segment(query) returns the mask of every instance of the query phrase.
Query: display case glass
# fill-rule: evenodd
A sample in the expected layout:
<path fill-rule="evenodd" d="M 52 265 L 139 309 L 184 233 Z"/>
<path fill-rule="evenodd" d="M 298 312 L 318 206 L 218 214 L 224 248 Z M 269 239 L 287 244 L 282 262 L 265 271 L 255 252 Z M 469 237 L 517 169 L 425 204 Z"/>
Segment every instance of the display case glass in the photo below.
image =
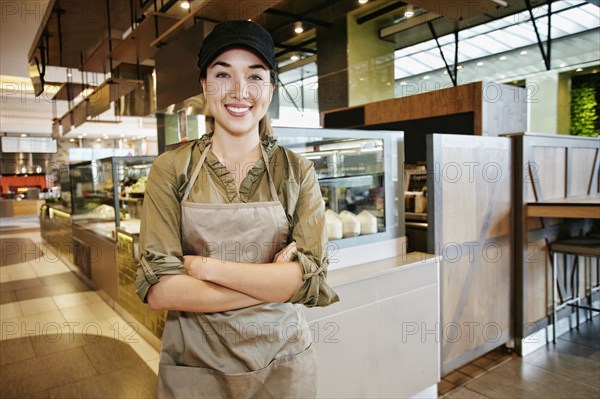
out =
<path fill-rule="evenodd" d="M 127 229 L 134 234 L 139 232 L 139 219 L 141 215 L 141 207 L 145 190 L 145 185 L 154 157 L 111 157 L 98 160 L 71 165 L 71 181 L 74 222 L 78 224 L 83 224 L 100 234 L 115 239 L 115 227 L 121 227 Z"/>
<path fill-rule="evenodd" d="M 398 177 L 403 177 L 403 133 L 395 131 L 371 131 L 295 128 L 275 128 L 274 132 L 279 144 L 300 154 L 313 162 L 318 178 L 325 207 L 329 239 L 342 247 L 358 245 L 365 243 L 404 236 L 404 201 L 399 201 L 403 196 L 404 187 Z"/>

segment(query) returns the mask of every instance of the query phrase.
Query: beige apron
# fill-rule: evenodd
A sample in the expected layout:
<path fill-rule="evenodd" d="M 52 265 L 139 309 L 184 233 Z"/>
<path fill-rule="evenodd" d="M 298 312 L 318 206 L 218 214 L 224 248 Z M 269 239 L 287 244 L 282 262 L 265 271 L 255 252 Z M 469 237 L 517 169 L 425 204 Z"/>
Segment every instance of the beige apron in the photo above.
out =
<path fill-rule="evenodd" d="M 169 311 L 163 334 L 159 370 L 158 398 L 310 398 L 316 396 L 316 359 L 310 331 L 301 306 L 288 303 L 266 303 L 237 310 L 214 313 L 200 313 Z M 192 175 L 181 203 L 182 242 L 184 255 L 200 255 L 240 262 L 270 263 L 276 253 L 287 244 L 288 224 L 284 210 L 280 203 L 269 171 L 266 153 L 261 147 L 271 190 L 272 202 L 216 204 L 188 202 L 188 195 L 199 176 L 210 145 L 204 151 Z M 202 178 L 209 177 L 205 169 Z"/>

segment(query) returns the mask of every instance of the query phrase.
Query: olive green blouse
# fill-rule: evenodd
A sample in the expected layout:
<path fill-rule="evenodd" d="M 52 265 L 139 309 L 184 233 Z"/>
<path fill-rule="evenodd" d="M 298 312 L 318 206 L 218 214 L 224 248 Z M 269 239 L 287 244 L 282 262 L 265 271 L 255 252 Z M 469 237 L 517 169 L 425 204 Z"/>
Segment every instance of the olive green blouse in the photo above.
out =
<path fill-rule="evenodd" d="M 267 137 L 261 140 L 268 156 L 269 168 L 289 225 L 289 242 L 295 241 L 297 245 L 297 254 L 293 260 L 301 263 L 304 284 L 289 301 L 310 307 L 330 305 L 340 299 L 326 282 L 328 260 L 327 255 L 328 244 L 323 203 L 316 173 L 311 162 L 289 150 L 277 145 L 275 139 Z M 143 207 L 140 240 L 141 259 L 136 276 L 136 290 L 141 299 L 145 302 L 148 290 L 162 275 L 187 274 L 182 264 L 181 215 L 181 201 L 191 174 L 212 136 L 208 133 L 198 140 L 162 154 L 154 161 L 148 180 Z M 263 157 L 250 165 L 236 165 L 235 172 L 230 172 L 210 150 L 201 172 L 189 195 L 189 201 L 205 203 L 224 203 L 272 201 Z M 242 172 L 245 167 L 249 171 L 237 191 L 234 174 Z"/>

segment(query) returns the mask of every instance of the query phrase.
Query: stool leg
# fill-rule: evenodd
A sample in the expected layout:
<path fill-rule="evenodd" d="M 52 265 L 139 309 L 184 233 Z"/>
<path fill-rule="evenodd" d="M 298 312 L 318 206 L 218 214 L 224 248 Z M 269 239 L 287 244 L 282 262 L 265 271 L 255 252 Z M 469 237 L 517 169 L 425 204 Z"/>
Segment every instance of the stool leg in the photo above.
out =
<path fill-rule="evenodd" d="M 573 283 L 573 296 L 576 300 L 577 306 L 575 307 L 576 313 L 576 327 L 579 331 L 579 326 L 580 322 L 579 315 L 580 295 L 579 290 L 580 280 L 579 269 L 581 256 L 575 256 L 575 261 L 574 265 L 576 273 L 575 274 L 575 280 Z"/>
<path fill-rule="evenodd" d="M 556 301 L 556 288 L 557 280 L 556 282 L 557 275 L 556 271 L 557 267 L 557 253 L 553 253 L 552 276 L 552 315 L 553 325 L 552 338 L 552 342 L 555 343 L 556 339 L 557 322 Z"/>

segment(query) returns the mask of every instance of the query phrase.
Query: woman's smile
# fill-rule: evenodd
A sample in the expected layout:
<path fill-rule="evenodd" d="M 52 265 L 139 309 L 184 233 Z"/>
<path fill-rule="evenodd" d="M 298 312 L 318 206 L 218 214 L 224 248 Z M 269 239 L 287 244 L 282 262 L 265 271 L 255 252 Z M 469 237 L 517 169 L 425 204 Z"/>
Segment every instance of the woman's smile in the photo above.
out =
<path fill-rule="evenodd" d="M 224 106 L 230 115 L 238 117 L 244 116 L 250 113 L 252 107 L 251 105 L 241 104 L 225 104 Z"/>

